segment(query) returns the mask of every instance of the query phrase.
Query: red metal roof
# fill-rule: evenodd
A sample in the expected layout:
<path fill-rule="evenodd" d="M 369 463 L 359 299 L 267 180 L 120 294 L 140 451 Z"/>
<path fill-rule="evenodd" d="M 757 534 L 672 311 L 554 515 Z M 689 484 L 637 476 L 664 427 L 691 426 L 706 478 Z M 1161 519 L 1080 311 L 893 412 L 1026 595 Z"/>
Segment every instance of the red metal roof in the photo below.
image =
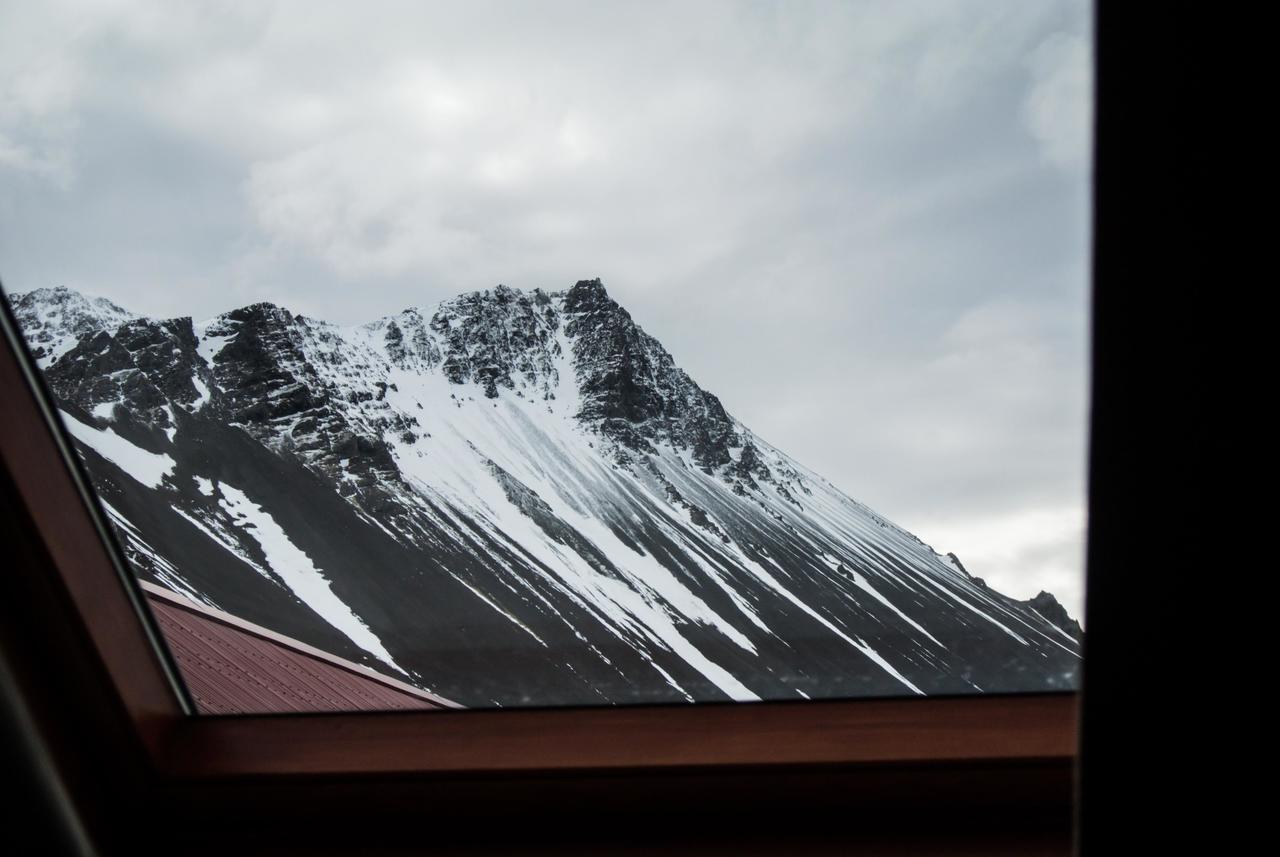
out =
<path fill-rule="evenodd" d="M 358 664 L 334 656 L 221 611 L 211 609 L 158 586 L 142 582 L 146 597 L 193 699 L 201 714 L 222 714 L 458 708 L 456 704 Z"/>

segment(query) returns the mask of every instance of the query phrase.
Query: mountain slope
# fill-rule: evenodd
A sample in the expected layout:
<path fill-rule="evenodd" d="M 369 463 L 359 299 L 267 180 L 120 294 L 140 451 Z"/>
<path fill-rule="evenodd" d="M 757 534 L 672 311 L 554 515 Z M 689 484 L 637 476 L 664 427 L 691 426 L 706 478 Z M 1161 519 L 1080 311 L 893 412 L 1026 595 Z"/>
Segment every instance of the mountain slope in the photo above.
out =
<path fill-rule="evenodd" d="M 207 321 L 145 319 L 61 289 L 14 296 L 18 322 L 46 345 L 45 372 L 139 574 L 253 621 L 419 684 L 466 705 L 576 704 L 1062 689 L 1078 682 L 1080 629 L 1047 593 L 1028 603 L 1010 600 L 757 437 L 676 365 L 670 354 L 592 279 L 562 292 L 524 292 L 500 286 L 355 327 L 337 327 L 261 303 Z"/>

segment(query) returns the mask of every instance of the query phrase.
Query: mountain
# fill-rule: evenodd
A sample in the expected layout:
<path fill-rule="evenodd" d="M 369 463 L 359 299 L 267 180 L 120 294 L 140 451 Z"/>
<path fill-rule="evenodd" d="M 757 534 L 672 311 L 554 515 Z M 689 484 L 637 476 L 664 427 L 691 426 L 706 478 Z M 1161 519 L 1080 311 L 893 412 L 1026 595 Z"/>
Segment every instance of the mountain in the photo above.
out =
<path fill-rule="evenodd" d="M 142 578 L 473 707 L 1004 692 L 1075 688 L 1079 679 L 1081 630 L 1049 594 L 1024 602 L 1007 597 L 750 432 L 688 374 L 594 279 L 557 293 L 496 287 L 354 327 L 339 327 L 260 302 L 207 320 L 146 318 L 62 288 L 13 295 L 12 303 L 131 563 Z"/>

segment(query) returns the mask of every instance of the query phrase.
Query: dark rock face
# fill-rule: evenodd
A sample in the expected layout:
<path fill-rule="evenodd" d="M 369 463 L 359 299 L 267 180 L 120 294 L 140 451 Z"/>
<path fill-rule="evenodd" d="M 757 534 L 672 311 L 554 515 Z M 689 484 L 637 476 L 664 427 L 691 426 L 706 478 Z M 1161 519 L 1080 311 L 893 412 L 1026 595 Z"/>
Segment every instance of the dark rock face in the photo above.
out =
<path fill-rule="evenodd" d="M 1066 610 L 1053 595 L 1042 590 L 1037 596 L 1025 603 L 1058 628 L 1078 642 L 1083 642 L 1083 631 L 1079 622 L 1068 614 Z"/>
<path fill-rule="evenodd" d="M 113 407 L 120 408 L 134 419 L 164 431 L 174 431 L 176 427 L 172 404 L 189 405 L 201 397 L 196 383 L 207 383 L 212 376 L 199 359 L 191 319 L 185 318 L 165 321 L 134 319 L 121 324 L 113 333 L 103 330 L 88 334 L 45 371 L 51 386 L 59 395 L 87 412 L 106 418 Z"/>
<path fill-rule="evenodd" d="M 292 416 L 310 412 L 314 419 L 326 404 L 324 391 L 313 391 L 304 376 L 307 369 L 294 319 L 287 311 L 269 304 L 256 304 L 224 314 L 207 331 L 207 335 L 229 340 L 213 355 L 212 362 L 219 389 L 223 392 L 222 402 L 233 422 L 248 425 L 261 425 Z"/>
<path fill-rule="evenodd" d="M 447 300 L 428 314 L 414 309 L 355 328 L 341 328 L 260 302 L 201 323 L 141 318 L 102 300 L 54 289 L 15 297 L 18 320 L 30 334 L 60 408 L 80 423 L 81 451 L 137 574 L 336 654 L 382 669 L 400 669 L 422 686 L 467 705 L 575 704 L 1052 690 L 1077 686 L 1081 628 L 1047 592 L 1025 602 L 1009 598 L 788 458 L 732 418 L 594 279 L 558 293 L 500 287 Z M 150 476 L 127 471 L 131 454 L 157 469 Z"/>
<path fill-rule="evenodd" d="M 113 327 L 137 316 L 104 298 L 89 298 L 65 287 L 55 287 L 13 296 L 12 308 L 34 357 L 43 364 L 51 361 L 82 338 L 106 327 Z"/>
<path fill-rule="evenodd" d="M 346 405 L 380 401 L 376 388 L 353 389 L 338 383 L 338 377 L 359 377 L 364 367 L 358 361 L 348 365 L 343 340 L 330 328 L 270 304 L 257 304 L 222 315 L 205 329 L 204 338 L 225 342 L 211 357 L 220 406 L 232 423 L 242 427 L 271 447 L 295 455 L 333 478 L 342 494 L 378 489 L 383 479 L 398 479 L 398 471 L 382 434 L 383 430 L 411 431 L 413 419 L 387 412 L 379 419 L 353 421 Z"/>
<path fill-rule="evenodd" d="M 428 323 L 431 336 L 416 326 L 412 351 L 405 344 L 406 335 L 398 322 L 388 323 L 385 335 L 392 361 L 402 366 L 414 354 L 414 365 L 439 366 L 451 384 L 478 384 L 488 399 L 497 398 L 503 390 L 546 400 L 555 396 L 562 347 L 556 336 L 562 327 L 572 343 L 574 369 L 583 395 L 578 418 L 635 453 L 651 450 L 653 441 L 666 441 L 691 450 L 695 462 L 708 471 L 731 463 L 730 449 L 740 441 L 735 425 L 717 398 L 696 385 L 658 342 L 633 322 L 629 313 L 610 298 L 599 279 L 581 281 L 565 292 L 549 294 L 539 289 L 527 294 L 501 285 L 491 290 L 470 293 L 442 304 Z M 748 460 L 747 469 L 764 467 Z"/>
<path fill-rule="evenodd" d="M 429 327 L 443 342 L 443 372 L 455 384 L 478 383 L 487 398 L 497 398 L 499 389 L 529 391 L 547 399 L 559 380 L 554 358 L 561 352 L 554 338 L 560 322 L 542 291 L 527 295 L 500 284 L 492 291 L 474 292 L 444 303 L 432 318 Z"/>
<path fill-rule="evenodd" d="M 579 281 L 566 293 L 564 301 L 568 334 L 574 338 L 574 355 L 583 402 L 579 415 L 584 421 L 598 421 L 601 432 L 629 448 L 641 452 L 652 450 L 652 441 L 663 440 L 692 451 L 695 462 L 707 471 L 731 463 L 730 448 L 739 440 L 733 422 L 717 398 L 699 387 L 677 366 L 662 345 L 633 322 L 629 313 L 610 298 L 599 279 Z"/>
<path fill-rule="evenodd" d="M 398 316 L 367 326 L 372 331 L 381 331 L 388 358 L 393 365 L 405 371 L 430 372 L 441 363 L 441 353 L 428 328 L 428 322 L 417 309 L 406 310 Z"/>

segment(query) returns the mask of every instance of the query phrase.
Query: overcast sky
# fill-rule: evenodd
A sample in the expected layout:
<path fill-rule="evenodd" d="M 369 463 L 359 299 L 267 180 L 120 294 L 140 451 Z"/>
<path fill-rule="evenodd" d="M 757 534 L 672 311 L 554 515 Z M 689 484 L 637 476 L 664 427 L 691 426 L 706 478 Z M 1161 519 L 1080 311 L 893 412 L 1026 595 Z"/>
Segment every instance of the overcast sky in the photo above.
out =
<path fill-rule="evenodd" d="M 1081 615 L 1084 517 L 1090 92 L 1090 3 L 1023 0 L 964 2 L 388 3 L 61 3 L 0 0 L 0 275 L 10 292 L 64 284 L 150 315 L 206 317 L 257 299 L 347 324 L 497 284 L 556 289 L 596 276 L 696 379 L 757 433 L 1006 592 L 1023 598 L 1047 588 Z"/>

